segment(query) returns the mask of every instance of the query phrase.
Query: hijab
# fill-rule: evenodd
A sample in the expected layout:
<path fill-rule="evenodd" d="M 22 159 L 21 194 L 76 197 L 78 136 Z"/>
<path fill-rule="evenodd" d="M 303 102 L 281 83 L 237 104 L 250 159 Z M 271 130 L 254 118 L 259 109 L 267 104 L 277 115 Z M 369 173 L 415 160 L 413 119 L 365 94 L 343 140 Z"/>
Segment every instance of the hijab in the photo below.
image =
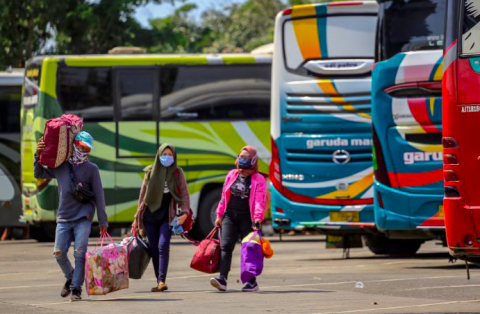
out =
<path fill-rule="evenodd" d="M 258 157 L 257 152 L 255 148 L 251 146 L 244 146 L 241 150 L 240 154 L 244 150 L 249 153 L 251 160 L 251 164 L 252 164 L 251 168 L 247 169 L 243 169 L 239 167 L 238 161 L 238 157 L 235 163 L 236 167 L 236 171 L 241 175 L 245 177 L 246 177 L 258 172 Z"/>
<path fill-rule="evenodd" d="M 181 204 L 182 202 L 177 192 L 178 177 L 176 179 L 177 167 L 177 158 L 175 146 L 165 143 L 160 146 L 157 152 L 153 166 L 151 166 L 150 178 L 147 187 L 145 198 L 145 202 L 149 209 L 152 213 L 159 209 L 162 203 L 166 182 L 166 184 L 173 198 L 177 204 Z M 173 153 L 174 163 L 168 167 L 163 166 L 160 161 L 160 157 L 166 148 L 171 148 Z"/>

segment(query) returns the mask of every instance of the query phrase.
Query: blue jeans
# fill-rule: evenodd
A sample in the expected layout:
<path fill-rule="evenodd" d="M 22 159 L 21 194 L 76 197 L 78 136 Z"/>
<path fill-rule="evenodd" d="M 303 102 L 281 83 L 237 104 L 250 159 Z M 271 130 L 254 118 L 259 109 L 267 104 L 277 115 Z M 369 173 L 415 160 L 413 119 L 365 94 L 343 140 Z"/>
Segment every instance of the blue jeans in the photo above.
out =
<path fill-rule="evenodd" d="M 161 222 L 157 223 L 149 222 L 145 221 L 144 223 L 147 234 L 147 237 L 150 245 L 153 265 L 157 282 L 166 282 L 166 279 L 169 261 L 169 252 L 170 248 L 171 232 L 169 224 L 168 219 L 165 219 Z"/>
<path fill-rule="evenodd" d="M 54 250 L 54 256 L 67 280 L 72 280 L 71 289 L 81 289 L 84 282 L 85 272 L 85 256 L 87 249 L 89 237 L 91 229 L 91 221 L 84 219 L 76 222 L 61 222 L 57 223 Z M 74 269 L 67 255 L 69 249 L 72 241 L 74 241 L 74 249 L 75 267 Z"/>

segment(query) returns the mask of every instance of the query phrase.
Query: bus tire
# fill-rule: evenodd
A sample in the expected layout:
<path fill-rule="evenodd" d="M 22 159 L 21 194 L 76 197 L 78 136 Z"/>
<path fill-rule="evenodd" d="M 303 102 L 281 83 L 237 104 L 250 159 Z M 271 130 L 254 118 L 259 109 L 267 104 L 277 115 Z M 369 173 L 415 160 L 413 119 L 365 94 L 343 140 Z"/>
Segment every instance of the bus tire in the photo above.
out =
<path fill-rule="evenodd" d="M 424 241 L 415 239 L 390 239 L 384 236 L 378 235 L 369 235 L 365 237 L 365 245 L 369 248 L 371 252 L 377 255 L 406 256 L 410 256 L 415 255 Z"/>
<path fill-rule="evenodd" d="M 411 239 L 397 239 L 399 240 L 395 240 L 395 242 L 391 247 L 389 255 L 396 256 L 411 256 L 415 255 L 421 246 L 424 242 L 423 240 Z"/>
<path fill-rule="evenodd" d="M 56 227 L 55 223 L 43 223 L 43 224 L 32 226 L 30 226 L 30 238 L 37 240 L 39 242 L 53 242 L 55 239 L 55 231 Z"/>
<path fill-rule="evenodd" d="M 216 215 L 216 209 L 221 197 L 222 189 L 218 188 L 211 191 L 203 197 L 199 207 L 199 213 L 197 219 L 197 230 L 199 234 L 200 238 L 204 238 L 211 232 L 214 227 L 214 222 Z"/>
<path fill-rule="evenodd" d="M 384 255 L 389 254 L 389 245 L 390 247 L 389 239 L 383 236 L 379 235 L 368 235 L 364 237 L 365 239 L 365 244 L 369 249 L 371 252 L 377 255 Z"/>

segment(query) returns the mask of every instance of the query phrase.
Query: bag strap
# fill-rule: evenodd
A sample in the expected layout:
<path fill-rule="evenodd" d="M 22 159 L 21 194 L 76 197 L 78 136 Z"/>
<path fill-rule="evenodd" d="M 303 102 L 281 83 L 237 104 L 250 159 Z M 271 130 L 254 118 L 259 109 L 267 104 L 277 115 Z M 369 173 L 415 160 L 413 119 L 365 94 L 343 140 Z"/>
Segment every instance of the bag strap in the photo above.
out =
<path fill-rule="evenodd" d="M 259 230 L 255 230 L 252 234 L 252 235 L 249 240 L 248 242 L 250 243 L 253 239 L 255 236 L 256 235 L 258 234 L 260 241 L 262 240 L 262 235 L 260 231 Z"/>
<path fill-rule="evenodd" d="M 217 227 L 215 227 L 207 236 L 205 239 L 212 239 L 216 232 L 218 232 L 219 228 Z"/>
<path fill-rule="evenodd" d="M 69 167 L 69 171 L 70 177 L 72 183 L 76 183 L 77 181 L 76 179 L 74 170 L 72 165 L 68 160 L 67 162 Z"/>
<path fill-rule="evenodd" d="M 180 235 L 183 239 L 184 239 L 190 242 L 192 245 L 197 246 L 198 246 L 200 242 L 191 238 L 189 234 L 187 233 L 189 232 L 186 232 Z"/>

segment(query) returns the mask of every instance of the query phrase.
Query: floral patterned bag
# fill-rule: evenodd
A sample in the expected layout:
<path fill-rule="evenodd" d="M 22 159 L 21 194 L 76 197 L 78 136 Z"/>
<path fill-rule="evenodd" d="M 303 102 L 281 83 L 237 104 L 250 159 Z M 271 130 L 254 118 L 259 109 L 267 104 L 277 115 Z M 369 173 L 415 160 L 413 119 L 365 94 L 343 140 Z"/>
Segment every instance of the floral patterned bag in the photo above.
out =
<path fill-rule="evenodd" d="M 92 251 L 86 253 L 85 276 L 85 281 L 87 293 L 89 295 L 101 295 L 128 288 L 129 286 L 129 280 L 127 250 L 125 246 L 116 244 L 108 233 L 100 238 L 101 243 L 100 248 L 96 248 Z M 109 245 L 103 246 L 103 242 L 107 237 L 112 241 Z"/>

